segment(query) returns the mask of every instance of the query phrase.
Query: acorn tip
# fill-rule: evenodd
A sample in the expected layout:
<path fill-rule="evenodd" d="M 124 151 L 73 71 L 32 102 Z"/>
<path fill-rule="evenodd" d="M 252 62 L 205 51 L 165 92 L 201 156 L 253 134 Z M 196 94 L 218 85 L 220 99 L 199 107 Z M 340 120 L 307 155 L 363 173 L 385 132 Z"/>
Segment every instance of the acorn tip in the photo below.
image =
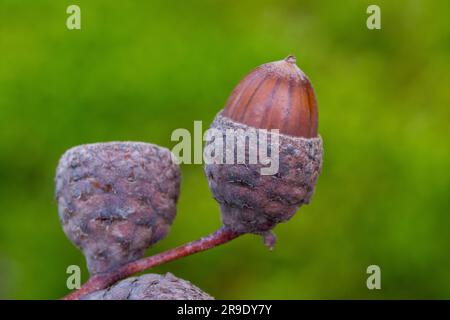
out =
<path fill-rule="evenodd" d="M 293 55 L 288 55 L 284 60 L 289 63 L 294 64 L 296 64 L 296 57 Z"/>

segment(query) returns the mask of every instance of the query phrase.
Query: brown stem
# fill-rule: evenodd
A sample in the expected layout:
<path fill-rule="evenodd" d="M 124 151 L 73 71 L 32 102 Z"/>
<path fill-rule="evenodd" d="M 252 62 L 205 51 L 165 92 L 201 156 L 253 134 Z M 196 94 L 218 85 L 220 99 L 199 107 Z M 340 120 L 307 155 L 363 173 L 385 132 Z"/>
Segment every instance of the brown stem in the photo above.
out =
<path fill-rule="evenodd" d="M 153 256 L 140 259 L 129 263 L 108 273 L 95 275 L 93 276 L 77 290 L 64 297 L 63 300 L 76 300 L 85 295 L 108 287 L 114 283 L 133 274 L 144 271 L 156 266 L 190 255 L 206 250 L 228 242 L 240 236 L 242 234 L 234 232 L 222 227 L 222 228 L 209 235 L 198 240 L 193 241 Z"/>

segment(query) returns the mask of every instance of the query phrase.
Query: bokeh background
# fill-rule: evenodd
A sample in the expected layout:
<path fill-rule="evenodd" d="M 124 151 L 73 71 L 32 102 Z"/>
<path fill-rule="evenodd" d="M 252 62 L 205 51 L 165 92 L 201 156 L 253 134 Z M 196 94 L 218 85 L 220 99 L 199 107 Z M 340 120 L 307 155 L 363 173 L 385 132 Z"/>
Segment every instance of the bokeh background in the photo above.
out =
<path fill-rule="evenodd" d="M 194 283 L 217 298 L 236 299 L 369 298 L 450 298 L 450 134 L 450 44 L 449 1 L 333 1 L 225 1 L 43 1 L 0 0 L 0 298 L 19 299 L 54 299 L 66 294 L 66 266 L 76 264 L 82 266 L 84 281 L 87 277 L 83 255 L 66 239 L 59 224 L 53 193 L 53 178 L 58 159 L 65 150 L 75 145 L 109 140 L 134 140 L 152 142 L 171 148 L 170 134 L 176 128 L 193 128 L 193 120 L 203 120 L 206 127 L 224 104 L 232 89 L 245 74 L 260 64 L 295 54 L 299 65 L 309 76 L 315 88 L 319 104 L 319 126 L 325 145 L 324 167 L 312 203 L 302 208 L 291 221 L 276 228 L 278 242 L 274 251 L 270 253 L 256 236 L 246 236 L 222 247 L 156 268 L 155 273 L 171 272 Z M 152 254 L 204 235 L 220 227 L 219 210 L 208 189 L 201 165 L 184 165 L 178 214 L 168 237 L 148 251 Z M 366 268 L 372 264 L 380 265 L 382 274 L 382 290 L 369 291 L 366 286 Z M 82 31 L 66 29 L 66 7 L 77 3 L 81 8 Z M 382 14 L 382 30 L 366 29 L 368 4 L 379 4 Z"/>

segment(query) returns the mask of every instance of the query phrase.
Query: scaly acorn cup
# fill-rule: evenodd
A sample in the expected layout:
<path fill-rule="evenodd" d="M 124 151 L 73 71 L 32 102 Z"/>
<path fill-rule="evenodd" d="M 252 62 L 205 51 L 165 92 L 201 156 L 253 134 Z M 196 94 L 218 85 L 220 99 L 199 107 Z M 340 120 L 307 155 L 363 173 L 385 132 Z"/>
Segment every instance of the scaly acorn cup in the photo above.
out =
<path fill-rule="evenodd" d="M 213 300 L 214 298 L 186 280 L 180 279 L 169 273 L 164 275 L 152 274 L 147 274 L 137 277 L 131 277 L 117 283 L 106 289 L 97 291 L 82 297 L 81 300 Z"/>
<path fill-rule="evenodd" d="M 180 173 L 179 168 L 172 160 L 172 155 L 169 150 L 155 145 L 137 142 L 111 142 L 77 146 L 69 150 L 61 157 L 56 174 L 56 190 L 55 194 L 58 205 L 59 217 L 65 233 L 74 244 L 82 250 L 87 260 L 88 269 L 91 274 L 108 272 L 128 262 L 141 258 L 147 248 L 161 239 L 166 235 L 176 214 L 176 204 L 179 193 Z"/>
<path fill-rule="evenodd" d="M 295 57 L 289 56 L 283 60 L 265 64 L 257 68 L 245 77 L 233 91 L 225 106 L 214 119 L 211 128 L 221 133 L 223 144 L 227 144 L 226 136 L 231 130 L 235 135 L 234 141 L 246 141 L 250 132 L 258 132 L 258 143 L 252 145 L 250 141 L 244 145 L 246 158 L 244 163 L 237 163 L 238 143 L 229 146 L 236 162 L 232 165 L 224 161 L 225 155 L 216 155 L 216 162 L 205 164 L 205 171 L 213 196 L 220 205 L 223 225 L 236 232 L 262 234 L 267 246 L 273 247 L 275 239 L 270 231 L 279 223 L 289 220 L 301 205 L 309 203 L 318 177 L 321 171 L 323 150 L 321 137 L 317 134 L 318 124 L 318 115 L 316 98 L 311 84 L 306 75 L 297 67 Z M 252 164 L 249 155 L 257 150 L 266 136 L 268 154 L 278 154 L 277 173 L 269 175 L 261 174 L 261 169 L 267 167 L 260 161 Z M 211 139 L 206 141 L 205 154 L 210 144 L 216 142 Z M 270 142 L 278 140 L 278 145 Z M 271 131 L 278 128 L 278 133 Z"/>

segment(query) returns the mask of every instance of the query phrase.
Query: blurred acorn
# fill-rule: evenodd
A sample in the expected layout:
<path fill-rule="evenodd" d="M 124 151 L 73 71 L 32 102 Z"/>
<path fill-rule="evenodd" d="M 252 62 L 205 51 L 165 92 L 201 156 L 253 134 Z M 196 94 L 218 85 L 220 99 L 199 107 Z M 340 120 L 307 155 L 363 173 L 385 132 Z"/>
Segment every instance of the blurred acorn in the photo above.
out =
<path fill-rule="evenodd" d="M 308 78 L 297 66 L 295 57 L 289 56 L 283 60 L 265 64 L 257 68 L 245 77 L 236 87 L 222 110 L 218 114 L 210 127 L 223 133 L 223 143 L 227 145 L 226 132 L 231 129 L 236 135 L 235 141 L 246 141 L 248 131 L 258 131 L 258 145 L 245 144 L 245 163 L 220 164 L 222 155 L 218 156 L 219 161 L 205 165 L 205 172 L 213 195 L 220 205 L 224 226 L 236 232 L 262 234 L 268 247 L 273 247 L 274 237 L 269 231 L 278 224 L 291 218 L 302 204 L 308 203 L 313 193 L 317 178 L 321 171 L 323 150 L 322 140 L 318 134 L 318 115 L 316 98 L 311 84 Z M 249 160 L 249 154 L 261 145 L 262 132 L 266 133 L 268 141 L 278 141 L 279 145 L 267 143 L 268 154 L 278 154 L 278 171 L 271 175 L 263 175 L 260 170 L 267 166 L 259 161 L 253 164 Z M 236 160 L 238 152 L 238 145 L 236 142 L 231 148 Z M 208 147 L 213 141 L 207 141 L 205 151 Z M 271 131 L 278 128 L 278 133 Z"/>
<path fill-rule="evenodd" d="M 179 193 L 180 173 L 179 168 L 172 160 L 172 155 L 169 150 L 155 145 L 137 142 L 111 142 L 77 146 L 69 150 L 61 157 L 55 178 L 56 188 L 55 196 L 58 203 L 59 219 L 68 238 L 86 255 L 89 272 L 93 274 L 108 272 L 128 262 L 141 258 L 147 248 L 161 239 L 166 235 L 176 214 L 176 205 Z"/>
<path fill-rule="evenodd" d="M 178 278 L 168 272 L 166 275 L 150 274 L 146 274 L 139 277 L 131 277 L 117 283 L 106 289 L 97 291 L 82 297 L 81 300 L 211 300 L 215 299 L 189 282 Z"/>

